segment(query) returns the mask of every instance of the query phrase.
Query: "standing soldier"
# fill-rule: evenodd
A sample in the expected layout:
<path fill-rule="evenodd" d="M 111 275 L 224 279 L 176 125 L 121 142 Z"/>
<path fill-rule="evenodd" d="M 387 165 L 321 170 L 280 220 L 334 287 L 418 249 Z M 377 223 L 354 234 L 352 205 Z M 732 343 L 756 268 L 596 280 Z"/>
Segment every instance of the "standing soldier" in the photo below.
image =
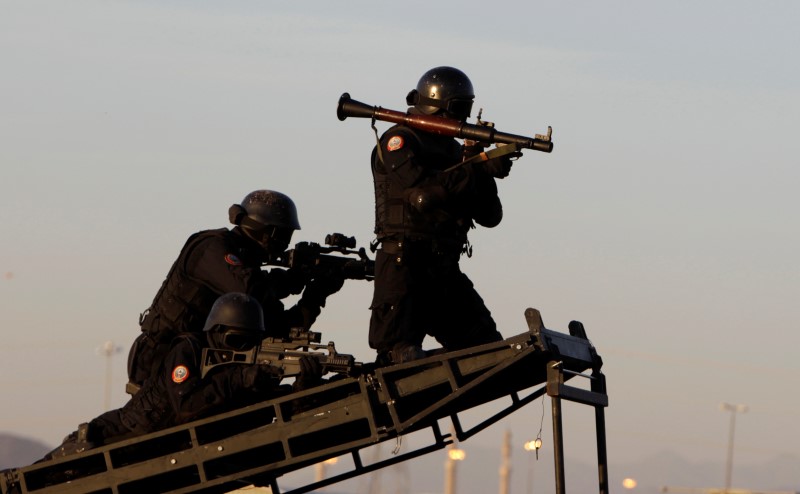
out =
<path fill-rule="evenodd" d="M 508 176 L 512 160 L 507 156 L 447 169 L 482 150 L 478 145 L 465 147 L 453 138 L 420 131 L 401 124 L 392 127 L 382 135 L 372 154 L 372 168 L 375 190 L 375 231 L 380 247 L 376 255 L 375 283 L 369 334 L 369 345 L 377 350 L 379 363 L 401 363 L 426 356 L 421 347 L 425 334 L 434 336 L 448 351 L 502 339 L 490 312 L 468 278 L 459 268 L 460 255 L 472 253 L 466 233 L 477 224 L 491 228 L 502 220 L 502 207 L 494 179 Z M 409 113 L 441 116 L 462 121 L 469 119 L 474 97 L 473 85 L 465 73 L 455 68 L 442 66 L 427 71 L 408 95 Z"/>
<path fill-rule="evenodd" d="M 128 358 L 129 392 L 135 392 L 159 367 L 174 337 L 185 332 L 200 333 L 213 303 L 220 295 L 230 292 L 242 292 L 253 296 L 263 308 L 267 329 L 271 336 L 286 336 L 292 327 L 309 328 L 317 318 L 328 296 L 342 288 L 344 277 L 340 274 L 331 273 L 310 280 L 291 270 L 274 269 L 267 271 L 260 268 L 270 257 L 282 253 L 287 249 L 294 231 L 300 229 L 295 203 L 287 196 L 272 190 L 257 190 L 247 195 L 240 204 L 235 204 L 229 208 L 230 221 L 236 226 L 232 229 L 223 228 L 198 232 L 189 237 L 150 306 L 140 317 L 141 334 L 133 344 Z M 281 299 L 303 292 L 295 306 L 285 310 Z"/>

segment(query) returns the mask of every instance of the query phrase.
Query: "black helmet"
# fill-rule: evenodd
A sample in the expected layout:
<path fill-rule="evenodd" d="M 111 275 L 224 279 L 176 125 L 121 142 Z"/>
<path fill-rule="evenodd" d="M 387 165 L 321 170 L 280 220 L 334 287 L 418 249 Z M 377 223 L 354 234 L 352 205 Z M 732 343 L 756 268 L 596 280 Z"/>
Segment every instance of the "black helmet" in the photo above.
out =
<path fill-rule="evenodd" d="M 215 348 L 221 348 L 237 350 L 246 350 L 253 347 L 264 338 L 265 334 L 263 311 L 261 304 L 253 297 L 243 293 L 231 292 L 220 296 L 214 303 L 210 311 L 203 329 L 206 333 L 210 345 Z"/>
<path fill-rule="evenodd" d="M 246 195 L 240 204 L 234 204 L 229 209 L 229 218 L 232 223 L 242 227 L 245 233 L 259 243 L 268 251 L 274 253 L 281 253 L 287 248 L 293 232 L 300 229 L 296 207 L 293 201 L 287 196 L 279 192 L 268 190 L 257 190 Z"/>
<path fill-rule="evenodd" d="M 462 120 L 466 120 L 470 115 L 473 102 L 475 96 L 472 83 L 465 73 L 458 69 L 446 66 L 442 66 L 428 70 L 420 79 L 416 88 L 407 94 L 407 104 L 414 107 L 424 114 L 434 114 L 444 112 L 448 116 Z"/>
<path fill-rule="evenodd" d="M 255 228 L 266 226 L 275 226 L 296 230 L 300 229 L 296 207 L 293 201 L 287 196 L 279 192 L 268 190 L 256 190 L 246 195 L 240 205 L 233 205 L 230 212 L 235 214 L 231 214 L 231 223 L 240 224 L 246 227 Z M 247 225 L 252 222 L 257 222 L 257 225 Z"/>

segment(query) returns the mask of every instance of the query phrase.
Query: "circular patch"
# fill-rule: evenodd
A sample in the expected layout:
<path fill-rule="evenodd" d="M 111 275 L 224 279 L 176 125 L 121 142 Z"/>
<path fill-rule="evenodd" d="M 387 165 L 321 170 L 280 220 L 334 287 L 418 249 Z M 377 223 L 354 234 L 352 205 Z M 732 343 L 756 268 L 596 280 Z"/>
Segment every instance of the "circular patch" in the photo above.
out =
<path fill-rule="evenodd" d="M 236 255 L 228 253 L 224 258 L 227 263 L 234 266 L 242 266 L 242 262 Z"/>
<path fill-rule="evenodd" d="M 172 374 L 172 378 L 173 382 L 177 383 L 181 383 L 186 380 L 189 376 L 189 371 L 187 367 L 183 365 L 179 365 L 173 369 Z"/>
<path fill-rule="evenodd" d="M 394 151 L 402 148 L 404 143 L 403 138 L 399 136 L 394 136 L 389 139 L 387 146 L 388 151 Z"/>

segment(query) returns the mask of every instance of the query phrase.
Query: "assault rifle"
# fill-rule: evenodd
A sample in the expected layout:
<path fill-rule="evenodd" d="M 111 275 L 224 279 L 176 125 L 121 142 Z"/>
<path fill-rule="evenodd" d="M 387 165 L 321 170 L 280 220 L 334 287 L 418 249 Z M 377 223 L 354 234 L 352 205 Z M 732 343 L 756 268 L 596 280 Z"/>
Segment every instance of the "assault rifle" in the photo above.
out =
<path fill-rule="evenodd" d="M 549 153 L 553 151 L 552 132 L 552 127 L 548 126 L 548 131 L 546 135 L 535 134 L 535 138 L 496 131 L 495 127 L 479 120 L 479 125 L 466 123 L 459 120 L 434 115 L 412 114 L 387 109 L 377 106 L 371 106 L 352 99 L 348 93 L 343 93 L 339 100 L 337 108 L 337 117 L 341 122 L 348 117 L 371 118 L 374 126 L 374 121 L 379 120 L 404 125 L 430 133 L 475 141 L 483 143 L 490 143 L 512 144 L 518 146 L 517 150 L 522 148 L 535 150 Z"/>
<path fill-rule="evenodd" d="M 322 273 L 341 272 L 346 279 L 363 279 L 370 280 L 374 279 L 374 261 L 368 257 L 363 246 L 355 251 L 356 243 L 355 237 L 349 237 L 340 233 L 332 233 L 325 236 L 325 246 L 311 242 L 299 242 L 291 249 L 269 260 L 268 264 L 297 269 L 311 276 Z M 333 255 L 335 253 L 343 255 Z"/>
<path fill-rule="evenodd" d="M 320 344 L 322 333 L 303 330 L 299 328 L 292 328 L 288 338 L 267 337 L 263 339 L 260 345 L 249 350 L 241 351 L 222 349 L 204 348 L 202 354 L 202 361 L 201 378 L 205 376 L 211 369 L 221 365 L 234 364 L 245 364 L 268 365 L 281 369 L 283 377 L 296 376 L 300 374 L 300 358 L 305 356 L 317 359 L 321 365 L 324 373 L 330 372 L 348 375 L 355 375 L 360 365 L 356 363 L 352 355 L 338 353 L 332 340 L 326 345 Z"/>

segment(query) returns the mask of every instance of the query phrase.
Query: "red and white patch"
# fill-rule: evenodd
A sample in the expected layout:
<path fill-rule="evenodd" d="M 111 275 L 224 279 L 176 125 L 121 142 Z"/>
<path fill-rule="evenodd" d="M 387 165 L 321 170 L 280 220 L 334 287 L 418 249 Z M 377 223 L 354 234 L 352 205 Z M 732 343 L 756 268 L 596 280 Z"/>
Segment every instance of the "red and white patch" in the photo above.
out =
<path fill-rule="evenodd" d="M 189 371 L 187 367 L 183 365 L 179 365 L 173 369 L 172 374 L 172 378 L 173 382 L 177 383 L 181 383 L 185 381 L 189 376 Z"/>
<path fill-rule="evenodd" d="M 236 255 L 228 253 L 224 258 L 227 263 L 233 266 L 242 266 L 242 262 Z"/>
<path fill-rule="evenodd" d="M 389 139 L 387 146 L 388 151 L 394 151 L 402 148 L 404 144 L 403 138 L 399 136 L 394 136 Z"/>

